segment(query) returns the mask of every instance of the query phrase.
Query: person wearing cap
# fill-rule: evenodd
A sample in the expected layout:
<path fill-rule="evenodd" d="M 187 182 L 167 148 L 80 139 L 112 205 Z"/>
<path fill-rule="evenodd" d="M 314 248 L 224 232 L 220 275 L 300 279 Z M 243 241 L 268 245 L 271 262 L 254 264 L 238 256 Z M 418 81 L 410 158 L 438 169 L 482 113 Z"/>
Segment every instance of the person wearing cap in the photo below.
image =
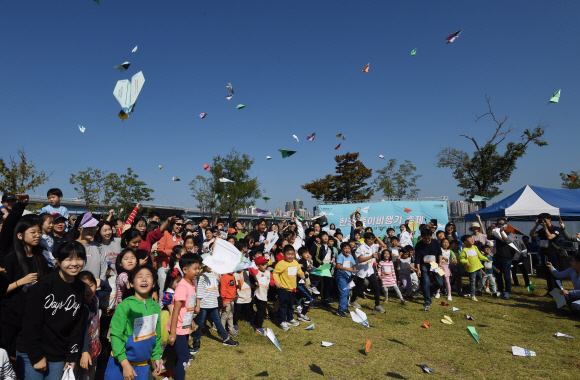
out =
<path fill-rule="evenodd" d="M 57 214 L 53 214 L 53 224 L 52 237 L 54 242 L 53 245 L 53 252 L 57 253 L 59 246 L 66 242 L 65 234 L 66 224 L 66 218 L 60 214 L 56 213 Z"/>
<path fill-rule="evenodd" d="M 77 240 L 84 246 L 86 253 L 86 263 L 83 269 L 92 273 L 97 278 L 106 281 L 107 263 L 105 254 L 101 255 L 98 243 L 94 242 L 94 236 L 97 229 L 98 221 L 92 217 L 92 212 L 86 212 L 83 216 L 79 226 L 80 235 Z"/>
<path fill-rule="evenodd" d="M 6 219 L 13 207 L 17 200 L 17 197 L 13 194 L 12 194 L 6 193 L 8 194 L 3 194 L 1 202 L 0 211 L 2 214 L 2 219 Z"/>
<path fill-rule="evenodd" d="M 540 239 L 539 248 L 541 256 L 545 266 L 549 262 L 556 271 L 559 271 L 561 266 L 558 251 L 559 250 L 558 243 L 559 238 L 561 235 L 561 228 L 551 224 L 552 216 L 547 213 L 541 213 L 536 220 L 534 226 L 529 234 L 530 238 L 536 236 Z M 547 296 L 556 286 L 556 281 L 555 277 L 551 275 L 550 270 L 544 269 L 544 275 L 547 281 L 548 291 Z M 543 227 L 540 230 L 536 231 L 539 225 Z"/>
<path fill-rule="evenodd" d="M 511 277 L 511 272 L 512 260 L 514 256 L 515 250 L 509 245 L 513 243 L 513 235 L 506 234 L 507 224 L 505 217 L 501 217 L 497 219 L 496 228 L 493 229 L 491 240 L 493 241 L 496 248 L 496 251 L 493 257 L 494 266 L 500 271 L 495 273 L 497 289 L 498 289 L 498 293 L 491 295 L 495 297 L 503 296 L 504 299 L 509 299 L 512 286 Z"/>
<path fill-rule="evenodd" d="M 262 256 L 255 258 L 255 262 L 257 269 L 252 267 L 248 269 L 251 275 L 254 276 L 256 289 L 254 293 L 254 300 L 257 310 L 253 323 L 254 328 L 256 333 L 264 335 L 263 322 L 266 315 L 267 307 L 267 297 L 269 288 L 275 286 L 275 282 L 271 272 L 267 271 L 268 259 Z"/>
<path fill-rule="evenodd" d="M 480 223 L 476 222 L 472 223 L 469 229 L 472 233 L 472 235 L 475 245 L 479 248 L 480 248 L 485 245 L 490 245 L 486 234 L 481 233 L 483 224 L 479 215 L 480 214 L 476 214 L 477 217 Z"/>

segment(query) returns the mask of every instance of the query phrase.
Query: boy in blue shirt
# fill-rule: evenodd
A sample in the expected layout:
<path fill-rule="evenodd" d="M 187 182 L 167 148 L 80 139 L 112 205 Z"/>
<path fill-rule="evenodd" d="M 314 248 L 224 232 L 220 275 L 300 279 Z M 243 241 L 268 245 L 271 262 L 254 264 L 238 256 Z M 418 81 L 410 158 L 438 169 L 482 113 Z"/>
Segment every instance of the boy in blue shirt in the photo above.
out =
<path fill-rule="evenodd" d="M 479 289 L 476 290 L 480 293 L 488 280 L 489 282 L 489 287 L 486 286 L 485 293 L 496 293 L 497 289 L 495 279 L 494 272 L 500 272 L 493 264 L 493 258 L 491 255 L 491 247 L 488 245 L 482 245 L 482 254 L 489 260 L 485 262 L 481 261 L 484 266 L 483 271 L 484 272 L 482 280 Z"/>
<path fill-rule="evenodd" d="M 349 284 L 352 276 L 355 270 L 355 261 L 351 255 L 351 247 L 349 243 L 341 243 L 341 253 L 339 254 L 336 262 L 337 264 L 336 280 L 340 294 L 340 297 L 337 315 L 344 318 L 347 318 L 346 312 L 348 312 L 348 301 L 350 293 L 350 288 Z"/>
<path fill-rule="evenodd" d="M 52 188 L 47 191 L 47 196 L 49 203 L 49 205 L 43 207 L 38 213 L 48 213 L 52 215 L 58 214 L 64 216 L 67 220 L 65 229 L 68 233 L 68 223 L 72 221 L 66 207 L 60 205 L 60 201 L 63 199 L 63 194 L 61 190 L 57 188 Z"/>

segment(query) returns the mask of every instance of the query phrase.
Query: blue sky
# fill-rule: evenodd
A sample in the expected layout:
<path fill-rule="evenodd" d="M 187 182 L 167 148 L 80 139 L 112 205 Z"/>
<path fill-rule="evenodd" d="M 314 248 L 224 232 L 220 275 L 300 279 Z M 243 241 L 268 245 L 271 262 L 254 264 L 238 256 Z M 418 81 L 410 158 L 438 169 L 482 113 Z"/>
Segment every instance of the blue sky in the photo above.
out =
<path fill-rule="evenodd" d="M 77 197 L 68 181 L 70 175 L 89 166 L 122 174 L 130 166 L 155 192 L 155 203 L 194 206 L 188 184 L 216 154 L 225 155 L 234 147 L 256 159 L 252 174 L 257 175 L 273 210 L 298 197 L 311 209 L 316 202 L 299 186 L 333 171 L 336 144 L 343 143 L 338 153 L 360 152 L 363 163 L 374 170 L 386 164 L 377 155 L 412 161 L 423 176 L 418 182 L 422 196 L 443 196 L 460 199 L 450 170 L 437 168 L 435 155 L 448 145 L 471 152 L 471 142 L 458 135 L 467 134 L 482 138 L 493 132 L 494 125 L 488 118 L 474 123 L 475 113 L 486 112 L 485 94 L 491 95 L 495 113 L 509 116 L 510 125 L 518 126 L 512 138 L 518 139 L 524 129 L 547 123 L 545 138 L 549 147 L 531 147 L 508 182 L 502 186 L 505 196 L 527 184 L 560 188 L 559 173 L 579 169 L 577 143 L 580 139 L 579 38 L 580 2 L 464 1 L 197 1 L 101 0 L 100 6 L 90 0 L 58 1 L 2 1 L 0 7 L 0 128 L 3 134 L 1 156 L 6 158 L 22 147 L 38 168 L 55 173 L 39 193 L 54 185 L 62 188 L 66 197 Z M 142 70 L 146 80 L 133 115 L 123 123 L 116 116 L 121 108 L 112 94 L 116 81 L 129 78 Z M 453 44 L 445 45 L 445 37 L 458 29 L 465 30 Z M 550 95 L 562 88 L 561 103 L 547 105 Z M 296 155 L 282 160 L 278 149 L 298 150 Z M 122 74 L 112 66 L 130 61 L 130 69 Z M 237 95 L 227 102 L 227 83 L 231 82 Z M 347 134 L 346 142 L 335 138 L 336 133 Z M 305 140 L 310 133 L 316 132 L 315 142 Z M 209 114 L 203 121 L 197 116 L 203 111 Z M 360 72 L 370 62 L 369 74 Z M 79 124 L 87 128 L 84 134 L 77 129 Z M 173 176 L 181 177 L 182 182 L 171 182 Z M 246 109 L 234 108 L 242 102 Z M 261 199 L 256 206 L 266 208 Z M 418 55 L 409 56 L 415 47 Z"/>

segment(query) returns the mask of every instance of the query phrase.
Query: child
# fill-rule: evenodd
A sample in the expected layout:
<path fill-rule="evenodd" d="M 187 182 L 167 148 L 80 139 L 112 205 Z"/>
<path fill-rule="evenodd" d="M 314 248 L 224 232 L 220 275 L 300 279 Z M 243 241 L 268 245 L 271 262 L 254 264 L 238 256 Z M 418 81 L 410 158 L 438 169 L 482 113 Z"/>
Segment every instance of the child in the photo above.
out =
<path fill-rule="evenodd" d="M 290 331 L 288 324 L 295 326 L 301 325 L 293 318 L 293 310 L 294 296 L 292 293 L 296 293 L 296 277 L 299 276 L 303 279 L 305 278 L 304 274 L 295 258 L 295 251 L 293 245 L 286 245 L 284 248 L 284 260 L 277 263 L 273 273 L 275 284 L 278 289 L 278 295 L 280 302 L 280 327 L 285 331 Z"/>
<path fill-rule="evenodd" d="M 381 260 L 378 265 L 378 274 L 381 279 L 383 289 L 385 293 L 386 299 L 385 301 L 388 302 L 388 287 L 393 287 L 400 300 L 401 304 L 406 304 L 406 301 L 404 300 L 398 287 L 394 267 L 393 262 L 391 262 L 391 255 L 388 249 L 384 249 L 381 254 Z"/>
<path fill-rule="evenodd" d="M 298 283 L 297 288 L 297 296 L 302 296 L 298 300 L 299 307 L 298 305 L 295 310 L 299 313 L 298 319 L 308 322 L 309 318 L 306 317 L 306 313 L 310 310 L 313 299 L 311 294 L 315 292 L 311 291 L 317 287 L 311 286 L 309 271 L 313 269 L 313 261 L 311 255 L 306 247 L 302 247 L 297 251 L 301 259 L 297 262 L 300 264 L 301 268 L 305 275 L 305 279 L 301 279 Z M 317 289 L 315 294 L 320 294 Z M 302 313 L 303 309 L 306 312 Z"/>
<path fill-rule="evenodd" d="M 223 341 L 223 346 L 237 346 L 238 343 L 229 337 L 222 324 L 218 312 L 219 285 L 219 279 L 209 266 L 203 264 L 203 272 L 199 277 L 197 284 L 197 294 L 195 294 L 195 287 L 193 290 L 197 300 L 195 308 L 197 314 L 196 325 L 197 327 L 193 335 L 192 353 L 197 353 L 200 348 L 200 341 L 203 327 L 208 316 L 215 325 L 217 330 Z M 188 268 L 183 265 L 184 259 L 188 256 L 194 254 L 185 254 L 182 259 L 182 269 L 184 273 L 184 281 L 190 279 L 193 281 L 192 269 L 193 265 Z M 183 363 L 187 360 L 189 353 L 187 344 L 188 340 L 188 335 L 184 336 L 183 350 L 185 355 Z M 179 348 L 177 345 L 176 348 L 178 358 L 177 363 L 181 363 Z M 174 299 L 178 297 L 179 288 L 182 283 L 179 284 L 175 294 Z M 174 379 L 181 380 L 182 379 L 174 375 Z M 199 268 L 195 275 L 199 274 Z"/>
<path fill-rule="evenodd" d="M 0 220 L 3 220 L 2 221 L 7 218 L 9 214 L 17 200 L 17 197 L 13 194 L 5 193 L 7 194 L 3 194 L 0 207 Z"/>
<path fill-rule="evenodd" d="M 52 188 L 47 191 L 47 196 L 49 204 L 40 209 L 38 213 L 48 213 L 51 215 L 58 214 L 64 216 L 67 220 L 65 229 L 68 233 L 69 222 L 73 223 L 69 216 L 68 209 L 65 207 L 60 205 L 63 195 L 61 190 L 57 188 Z"/>
<path fill-rule="evenodd" d="M 413 290 L 412 280 L 411 276 L 414 272 L 415 269 L 412 260 L 411 254 L 413 250 L 411 246 L 407 246 L 402 249 L 400 257 L 398 261 L 400 269 L 399 273 L 401 281 L 402 287 L 406 289 L 407 296 L 411 301 L 414 298 L 412 294 Z"/>
<path fill-rule="evenodd" d="M 340 294 L 338 310 L 336 314 L 340 317 L 347 318 L 346 312 L 348 312 L 348 303 L 350 292 L 350 285 L 351 279 L 355 272 L 355 261 L 351 254 L 351 247 L 349 243 L 345 242 L 341 244 L 341 252 L 337 258 L 337 267 L 336 278 L 338 289 Z"/>
<path fill-rule="evenodd" d="M 481 268 L 483 268 L 481 262 L 488 261 L 488 259 L 480 253 L 479 249 L 474 244 L 473 237 L 470 235 L 462 235 L 463 247 L 459 256 L 461 264 L 465 265 L 466 272 L 468 273 L 470 281 L 470 293 L 472 301 L 477 301 L 475 294 L 475 288 L 477 280 L 482 281 L 482 273 Z"/>
<path fill-rule="evenodd" d="M 128 279 L 134 293 L 118 305 L 111 322 L 111 339 L 112 353 L 108 362 L 104 378 L 108 380 L 140 379 L 147 379 L 150 371 L 149 361 L 152 360 L 155 368 L 154 375 L 158 376 L 162 371 L 161 348 L 161 326 L 159 318 L 160 311 L 158 303 L 152 300 L 150 296 L 156 281 L 156 274 L 152 267 L 146 266 L 136 268 L 130 272 Z"/>
<path fill-rule="evenodd" d="M 222 275 L 220 279 L 220 294 L 222 301 L 222 307 L 221 322 L 224 328 L 228 329 L 230 335 L 237 336 L 238 334 L 234 326 L 233 319 L 235 304 L 234 306 L 234 301 L 237 295 L 237 288 L 235 278 L 233 273 L 228 273 Z"/>
<path fill-rule="evenodd" d="M 441 245 L 442 256 L 441 254 L 440 259 L 439 265 L 444 272 L 444 279 L 446 287 L 448 297 L 448 301 L 452 301 L 451 289 L 450 280 L 451 272 L 448 266 L 452 263 L 454 264 L 457 262 L 455 254 L 449 249 L 450 244 L 447 238 L 444 238 L 440 241 Z"/>
<path fill-rule="evenodd" d="M 450 266 L 450 270 L 452 275 L 451 284 L 452 286 L 458 283 L 457 287 L 458 289 L 458 294 L 461 298 L 463 296 L 462 281 L 463 270 L 463 266 L 458 264 L 457 261 L 458 260 L 460 251 L 459 246 L 460 245 L 458 240 L 450 240 L 450 253 L 454 255 L 456 259 Z"/>
<path fill-rule="evenodd" d="M 234 273 L 234 277 L 236 281 L 237 291 L 237 297 L 234 303 L 234 314 L 233 319 L 234 329 L 238 332 L 238 321 L 241 315 L 252 328 L 251 324 L 253 311 L 252 300 L 252 291 L 251 284 L 247 270 L 239 270 Z"/>
<path fill-rule="evenodd" d="M 179 266 L 179 261 L 182 255 L 186 253 L 186 248 L 180 245 L 177 245 L 172 248 L 169 260 L 169 263 L 167 267 L 163 267 L 158 270 L 158 274 L 162 270 L 166 271 L 165 277 L 159 280 L 160 284 L 159 293 L 160 307 L 163 307 L 162 299 L 165 293 L 164 289 L 168 287 L 168 282 L 171 282 L 171 278 L 175 278 L 177 274 L 183 277 L 183 274 Z"/>
<path fill-rule="evenodd" d="M 52 236 L 51 237 L 54 223 L 54 219 L 52 215 L 47 213 L 43 213 L 39 215 L 41 220 L 42 238 L 40 243 L 44 246 L 46 250 L 52 253 L 53 252 L 54 240 Z"/>
<path fill-rule="evenodd" d="M 189 235 L 184 238 L 183 239 L 183 246 L 185 249 L 187 254 L 188 253 L 197 253 L 196 245 L 195 242 L 194 237 L 193 235 Z"/>
<path fill-rule="evenodd" d="M 495 279 L 494 272 L 500 272 L 493 264 L 493 259 L 491 255 L 491 247 L 488 245 L 482 245 L 483 255 L 487 258 L 487 262 L 483 262 L 484 267 L 483 271 L 484 271 L 483 277 L 479 289 L 478 287 L 478 292 L 481 292 L 484 285 L 489 280 L 490 287 L 485 288 L 486 293 L 490 293 L 495 294 L 497 290 Z"/>
<path fill-rule="evenodd" d="M 266 270 L 268 265 L 268 260 L 263 257 L 256 257 L 255 263 L 258 269 L 249 268 L 249 270 L 256 281 L 255 283 L 256 289 L 254 296 L 254 303 L 255 301 L 257 311 L 255 315 L 253 327 L 256 333 L 264 335 L 263 323 L 267 310 L 267 295 L 270 286 L 275 286 L 274 279 L 270 272 Z"/>
<path fill-rule="evenodd" d="M 117 257 L 116 261 L 117 281 L 117 304 L 120 304 L 124 300 L 123 294 L 127 288 L 128 274 L 130 272 L 137 266 L 137 258 L 134 251 L 129 248 L 125 248 Z"/>
<path fill-rule="evenodd" d="M 82 338 L 82 321 L 83 313 L 81 309 L 84 300 L 85 284 L 76 277 L 86 263 L 86 254 L 83 245 L 73 241 L 62 245 L 56 253 L 56 258 L 58 262 L 58 269 L 47 275 L 28 290 L 27 299 L 22 325 L 27 327 L 18 335 L 16 345 L 17 351 L 18 377 L 22 379 L 61 379 L 65 368 L 69 365 L 74 367 L 78 354 L 78 345 Z"/>
<path fill-rule="evenodd" d="M 87 271 L 83 271 L 79 273 L 78 278 L 85 283 L 85 287 L 83 313 L 83 334 L 81 356 L 75 367 L 75 375 L 77 380 L 93 380 L 96 373 L 97 359 L 102 349 L 101 343 L 99 339 L 100 331 L 99 304 L 99 300 L 96 289 L 100 286 L 102 291 L 109 292 L 112 290 L 106 281 L 97 280 L 91 272 Z"/>
<path fill-rule="evenodd" d="M 204 242 L 203 245 L 202 253 L 210 253 L 214 250 L 212 249 L 215 238 L 214 240 L 213 232 L 211 229 L 207 229 L 205 233 L 205 237 L 206 237 Z"/>

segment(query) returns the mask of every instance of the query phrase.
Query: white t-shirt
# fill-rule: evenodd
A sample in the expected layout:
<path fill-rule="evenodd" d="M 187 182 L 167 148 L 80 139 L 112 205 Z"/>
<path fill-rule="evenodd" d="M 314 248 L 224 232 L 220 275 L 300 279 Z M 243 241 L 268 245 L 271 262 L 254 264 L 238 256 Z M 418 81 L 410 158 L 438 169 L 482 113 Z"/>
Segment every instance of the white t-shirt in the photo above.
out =
<path fill-rule="evenodd" d="M 357 265 L 356 266 L 357 274 L 356 272 L 357 277 L 362 278 L 370 277 L 369 276 L 374 273 L 373 267 L 373 263 L 376 262 L 374 258 L 361 263 L 359 258 L 365 258 L 373 256 L 374 253 L 378 252 L 379 248 L 379 244 L 373 244 L 371 247 L 366 244 L 362 244 L 364 245 L 359 246 L 355 253 Z"/>

